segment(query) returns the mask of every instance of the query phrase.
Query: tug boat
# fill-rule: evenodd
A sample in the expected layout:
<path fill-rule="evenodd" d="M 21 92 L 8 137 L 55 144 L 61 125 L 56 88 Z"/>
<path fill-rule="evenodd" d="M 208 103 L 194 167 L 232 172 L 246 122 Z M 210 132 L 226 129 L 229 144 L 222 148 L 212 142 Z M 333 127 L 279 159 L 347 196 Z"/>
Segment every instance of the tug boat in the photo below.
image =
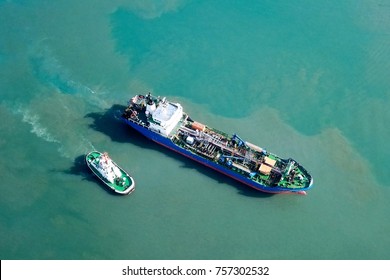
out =
<path fill-rule="evenodd" d="M 184 112 L 182 106 L 178 103 L 169 102 L 164 98 L 156 97 L 149 93 L 145 95 L 139 94 L 131 98 L 126 109 L 121 116 L 124 122 L 146 137 L 161 145 L 185 156 L 253 188 L 260 191 L 271 193 L 288 193 L 305 194 L 313 185 L 313 178 L 305 168 L 295 160 L 291 158 L 287 159 L 282 158 L 252 143 L 245 141 L 236 134 L 230 135 L 191 119 L 188 114 Z"/>
<path fill-rule="evenodd" d="M 135 182 L 133 178 L 125 171 L 121 168 L 109 157 L 107 153 L 103 153 L 96 151 L 92 151 L 86 155 L 86 161 L 87 165 L 98 178 L 106 185 L 112 190 L 116 193 L 123 195 L 129 194 L 135 190 Z"/>

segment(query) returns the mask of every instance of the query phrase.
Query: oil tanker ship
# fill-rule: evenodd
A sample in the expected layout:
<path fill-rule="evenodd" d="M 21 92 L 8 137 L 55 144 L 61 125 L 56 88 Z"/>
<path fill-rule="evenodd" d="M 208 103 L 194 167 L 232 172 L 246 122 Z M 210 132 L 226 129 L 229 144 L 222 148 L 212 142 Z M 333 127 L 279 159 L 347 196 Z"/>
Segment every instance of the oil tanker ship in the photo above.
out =
<path fill-rule="evenodd" d="M 313 185 L 313 179 L 309 172 L 300 164 L 291 158 L 287 159 L 282 158 L 254 144 L 245 141 L 236 134 L 230 135 L 191 119 L 179 103 L 170 102 L 164 98 L 156 97 L 149 93 L 145 95 L 139 94 L 130 99 L 128 106 L 122 114 L 122 120 L 133 128 L 146 137 L 161 145 L 226 175 L 257 190 L 270 193 L 290 193 L 305 194 Z"/>

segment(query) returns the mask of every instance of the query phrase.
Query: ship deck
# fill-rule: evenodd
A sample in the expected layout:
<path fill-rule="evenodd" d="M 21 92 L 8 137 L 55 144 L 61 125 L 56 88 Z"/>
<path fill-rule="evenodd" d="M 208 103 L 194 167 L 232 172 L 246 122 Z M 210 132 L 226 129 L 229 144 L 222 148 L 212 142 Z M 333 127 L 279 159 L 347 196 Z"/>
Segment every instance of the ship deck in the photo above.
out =
<path fill-rule="evenodd" d="M 259 147 L 243 140 L 235 134 L 232 137 L 225 133 L 192 120 L 187 114 L 183 112 L 181 117 L 167 136 L 161 135 L 171 140 L 172 144 L 214 164 L 221 170 L 227 170 L 232 171 L 236 174 L 266 188 L 270 188 L 271 193 L 273 189 L 282 191 L 297 191 L 304 190 L 311 187 L 312 179 L 309 173 L 299 164 L 291 159 L 283 159 L 274 154 L 270 153 Z M 165 99 L 161 99 L 149 96 L 137 96 L 133 98 L 128 108 L 124 112 L 123 117 L 130 121 L 147 129 L 152 121 L 151 114 L 147 113 L 148 103 L 165 104 Z"/>

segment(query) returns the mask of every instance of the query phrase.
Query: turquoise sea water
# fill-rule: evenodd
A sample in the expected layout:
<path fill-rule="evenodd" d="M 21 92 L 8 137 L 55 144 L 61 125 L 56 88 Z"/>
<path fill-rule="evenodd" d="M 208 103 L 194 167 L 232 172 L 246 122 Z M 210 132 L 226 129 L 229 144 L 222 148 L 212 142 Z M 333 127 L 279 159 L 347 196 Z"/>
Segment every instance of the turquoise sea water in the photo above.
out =
<path fill-rule="evenodd" d="M 390 63 L 390 3 L 385 0 L 338 1 L 332 0 L 187 1 L 183 0 L 150 1 L 2 0 L 0 6 L 0 259 L 390 259 L 389 183 Z M 243 138 L 284 157 L 294 157 L 314 175 L 315 186 L 306 196 L 261 194 L 148 141 L 122 124 L 117 118 L 132 95 L 149 91 L 181 103 L 192 118 L 229 133 L 238 133 Z M 137 183 L 136 192 L 126 197 L 112 195 L 93 177 L 84 164 L 83 155 L 93 149 L 109 152 L 113 159 L 132 174 Z"/>

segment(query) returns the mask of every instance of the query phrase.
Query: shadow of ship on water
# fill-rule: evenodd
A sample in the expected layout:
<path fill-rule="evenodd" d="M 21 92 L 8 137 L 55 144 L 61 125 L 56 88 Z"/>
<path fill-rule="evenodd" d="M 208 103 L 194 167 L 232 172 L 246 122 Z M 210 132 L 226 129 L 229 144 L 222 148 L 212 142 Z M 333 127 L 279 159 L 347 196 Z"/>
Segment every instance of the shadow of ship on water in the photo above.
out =
<path fill-rule="evenodd" d="M 184 164 L 182 168 L 194 169 L 202 174 L 206 175 L 220 183 L 225 183 L 234 187 L 238 190 L 239 194 L 250 197 L 266 198 L 274 195 L 274 194 L 258 191 L 212 169 L 194 161 L 175 152 L 163 147 L 147 138 L 123 122 L 120 118 L 126 107 L 115 103 L 112 107 L 102 112 L 92 112 L 85 115 L 85 118 L 91 118 L 94 122 L 88 126 L 91 128 L 108 136 L 112 141 L 122 143 L 131 143 L 144 149 L 154 149 Z"/>

